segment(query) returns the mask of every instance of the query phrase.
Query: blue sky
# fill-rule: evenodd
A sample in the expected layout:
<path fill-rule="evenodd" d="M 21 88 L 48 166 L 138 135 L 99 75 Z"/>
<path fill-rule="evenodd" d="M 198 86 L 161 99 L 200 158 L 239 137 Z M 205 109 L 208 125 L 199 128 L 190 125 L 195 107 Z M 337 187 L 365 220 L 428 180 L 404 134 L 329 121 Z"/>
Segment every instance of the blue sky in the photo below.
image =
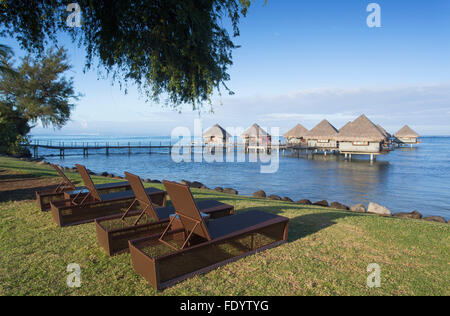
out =
<path fill-rule="evenodd" d="M 201 113 L 204 128 L 219 122 L 225 127 L 236 126 L 247 127 L 255 122 L 265 127 L 279 127 L 282 133 L 300 122 L 310 129 L 325 117 L 338 128 L 363 113 L 393 133 L 406 123 L 424 135 L 450 135 L 450 0 L 411 1 L 399 0 L 376 1 L 381 7 L 381 28 L 369 28 L 366 23 L 368 4 L 375 1 L 349 0 L 342 1 L 328 0 L 269 0 L 266 6 L 262 0 L 257 0 L 240 24 L 241 36 L 235 42 L 243 47 L 233 51 L 234 64 L 230 70 L 231 80 L 228 85 L 236 95 L 214 96 L 215 114 Z M 61 41 L 69 51 L 74 68 L 71 74 L 75 80 L 76 89 L 85 95 L 77 104 L 70 123 L 61 130 L 34 128 L 34 134 L 169 135 L 172 129 L 178 126 L 193 128 L 193 120 L 200 115 L 185 109 L 182 114 L 163 108 L 157 104 L 144 102 L 134 87 L 130 87 L 127 96 L 109 79 L 98 79 L 96 69 L 83 74 L 84 52 L 64 37 Z M 14 48 L 18 56 L 22 55 L 13 39 L 1 40 Z"/>

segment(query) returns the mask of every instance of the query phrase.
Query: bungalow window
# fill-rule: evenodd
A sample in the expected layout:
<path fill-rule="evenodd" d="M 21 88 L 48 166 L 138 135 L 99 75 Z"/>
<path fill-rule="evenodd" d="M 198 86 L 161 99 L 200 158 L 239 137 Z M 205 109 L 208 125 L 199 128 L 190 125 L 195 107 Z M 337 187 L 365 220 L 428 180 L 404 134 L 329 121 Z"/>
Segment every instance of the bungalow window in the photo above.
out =
<path fill-rule="evenodd" d="M 369 142 L 359 141 L 354 141 L 351 143 L 355 146 L 368 146 L 369 144 Z"/>

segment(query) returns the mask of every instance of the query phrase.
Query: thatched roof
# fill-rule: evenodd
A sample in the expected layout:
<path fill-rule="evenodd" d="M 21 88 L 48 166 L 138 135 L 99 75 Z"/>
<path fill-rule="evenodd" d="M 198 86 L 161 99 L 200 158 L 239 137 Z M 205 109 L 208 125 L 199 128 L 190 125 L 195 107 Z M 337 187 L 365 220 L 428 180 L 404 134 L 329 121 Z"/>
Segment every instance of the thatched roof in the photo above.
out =
<path fill-rule="evenodd" d="M 257 124 L 253 124 L 252 126 L 245 131 L 244 132 L 241 136 L 243 138 L 248 138 L 253 137 L 251 138 L 269 137 L 270 135 L 265 131 Z"/>
<path fill-rule="evenodd" d="M 296 126 L 283 135 L 286 138 L 300 138 L 305 137 L 305 136 L 308 131 L 303 125 L 299 124 L 296 125 Z"/>
<path fill-rule="evenodd" d="M 386 131 L 379 123 L 377 126 L 377 127 L 382 133 L 386 138 L 390 138 L 391 136 L 391 134 Z"/>
<path fill-rule="evenodd" d="M 227 131 L 220 126 L 221 125 L 216 124 L 205 132 L 203 133 L 203 137 L 206 138 L 213 137 L 225 139 L 232 137 Z"/>
<path fill-rule="evenodd" d="M 326 140 L 335 139 L 338 135 L 338 130 L 326 120 L 323 120 L 305 135 L 305 138 L 310 139 L 322 139 Z"/>
<path fill-rule="evenodd" d="M 352 122 L 351 121 L 346 124 L 340 129 L 338 130 L 341 131 L 347 128 Z"/>
<path fill-rule="evenodd" d="M 368 119 L 365 115 L 362 115 L 354 121 L 347 125 L 339 131 L 339 134 L 337 138 L 340 141 L 382 141 L 386 138 L 384 134 L 380 131 L 376 125 Z"/>
<path fill-rule="evenodd" d="M 394 135 L 395 137 L 410 138 L 416 138 L 420 137 L 418 134 L 407 125 L 406 125 L 396 133 Z"/>

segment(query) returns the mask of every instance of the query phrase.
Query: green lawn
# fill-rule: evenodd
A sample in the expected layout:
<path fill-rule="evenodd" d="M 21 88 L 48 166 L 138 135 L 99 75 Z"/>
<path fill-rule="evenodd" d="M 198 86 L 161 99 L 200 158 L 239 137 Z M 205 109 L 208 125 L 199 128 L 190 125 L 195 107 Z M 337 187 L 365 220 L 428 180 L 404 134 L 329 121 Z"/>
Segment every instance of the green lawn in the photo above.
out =
<path fill-rule="evenodd" d="M 5 188 L 5 181 L 18 172 L 50 180 L 57 175 L 47 166 L 0 156 L 0 241 L 0 295 L 450 295 L 450 225 L 414 220 L 380 217 L 372 215 L 358 214 L 326 208 L 301 206 L 297 204 L 221 194 L 214 192 L 198 190 L 193 191 L 196 198 L 212 198 L 234 205 L 237 213 L 255 208 L 290 217 L 289 243 L 235 262 L 203 275 L 195 277 L 159 293 L 149 286 L 143 278 L 132 270 L 130 256 L 125 254 L 109 258 L 97 244 L 94 224 L 59 229 L 52 221 L 51 214 L 41 212 L 33 199 L 32 190 L 11 191 Z M 80 288 L 68 288 L 66 284 L 66 266 L 71 263 L 80 264 L 82 271 L 82 284 Z M 365 282 L 369 274 L 366 270 L 370 263 L 378 263 L 381 268 L 381 288 L 370 289 Z M 94 182 L 99 183 L 118 180 L 93 176 Z M 69 173 L 70 179 L 80 182 L 78 175 Z"/>

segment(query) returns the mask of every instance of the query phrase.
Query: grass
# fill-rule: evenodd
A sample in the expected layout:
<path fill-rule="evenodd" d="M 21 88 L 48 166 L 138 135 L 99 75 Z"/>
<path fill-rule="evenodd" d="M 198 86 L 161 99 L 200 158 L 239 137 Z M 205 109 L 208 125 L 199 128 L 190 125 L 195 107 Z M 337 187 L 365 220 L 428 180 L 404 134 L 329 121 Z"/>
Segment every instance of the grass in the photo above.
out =
<path fill-rule="evenodd" d="M 129 253 L 109 258 L 97 244 L 94 224 L 90 224 L 60 229 L 52 221 L 51 214 L 41 212 L 34 200 L 33 188 L 12 188 L 8 180 L 32 179 L 41 185 L 57 182 L 55 173 L 47 166 L 0 156 L 0 295 L 234 295 L 450 295 L 450 225 L 423 221 L 381 217 L 284 202 L 229 195 L 200 190 L 192 190 L 197 199 L 215 199 L 234 205 L 237 213 L 256 208 L 290 218 L 289 242 L 281 246 L 240 260 L 203 275 L 192 278 L 162 292 L 157 292 L 139 275 L 132 270 Z M 69 288 L 66 284 L 66 266 L 71 263 L 78 263 L 81 267 L 82 284 L 80 288 Z M 381 288 L 369 288 L 366 283 L 369 274 L 366 270 L 370 263 L 378 263 L 381 268 Z M 118 180 L 94 176 L 95 183 L 104 183 Z M 70 180 L 82 182 L 78 174 L 69 173 Z M 156 188 L 162 189 L 162 185 L 152 184 Z"/>
<path fill-rule="evenodd" d="M 134 216 L 127 216 L 123 221 L 120 219 L 116 219 L 106 220 L 101 222 L 101 226 L 107 231 L 111 231 L 112 230 L 125 228 L 130 226 L 134 224 L 135 222 L 139 217 L 138 215 Z M 137 224 L 139 225 L 148 224 L 155 222 L 156 221 L 152 218 L 148 216 L 144 215 L 139 221 Z M 125 221 L 126 223 L 123 222 Z"/>

